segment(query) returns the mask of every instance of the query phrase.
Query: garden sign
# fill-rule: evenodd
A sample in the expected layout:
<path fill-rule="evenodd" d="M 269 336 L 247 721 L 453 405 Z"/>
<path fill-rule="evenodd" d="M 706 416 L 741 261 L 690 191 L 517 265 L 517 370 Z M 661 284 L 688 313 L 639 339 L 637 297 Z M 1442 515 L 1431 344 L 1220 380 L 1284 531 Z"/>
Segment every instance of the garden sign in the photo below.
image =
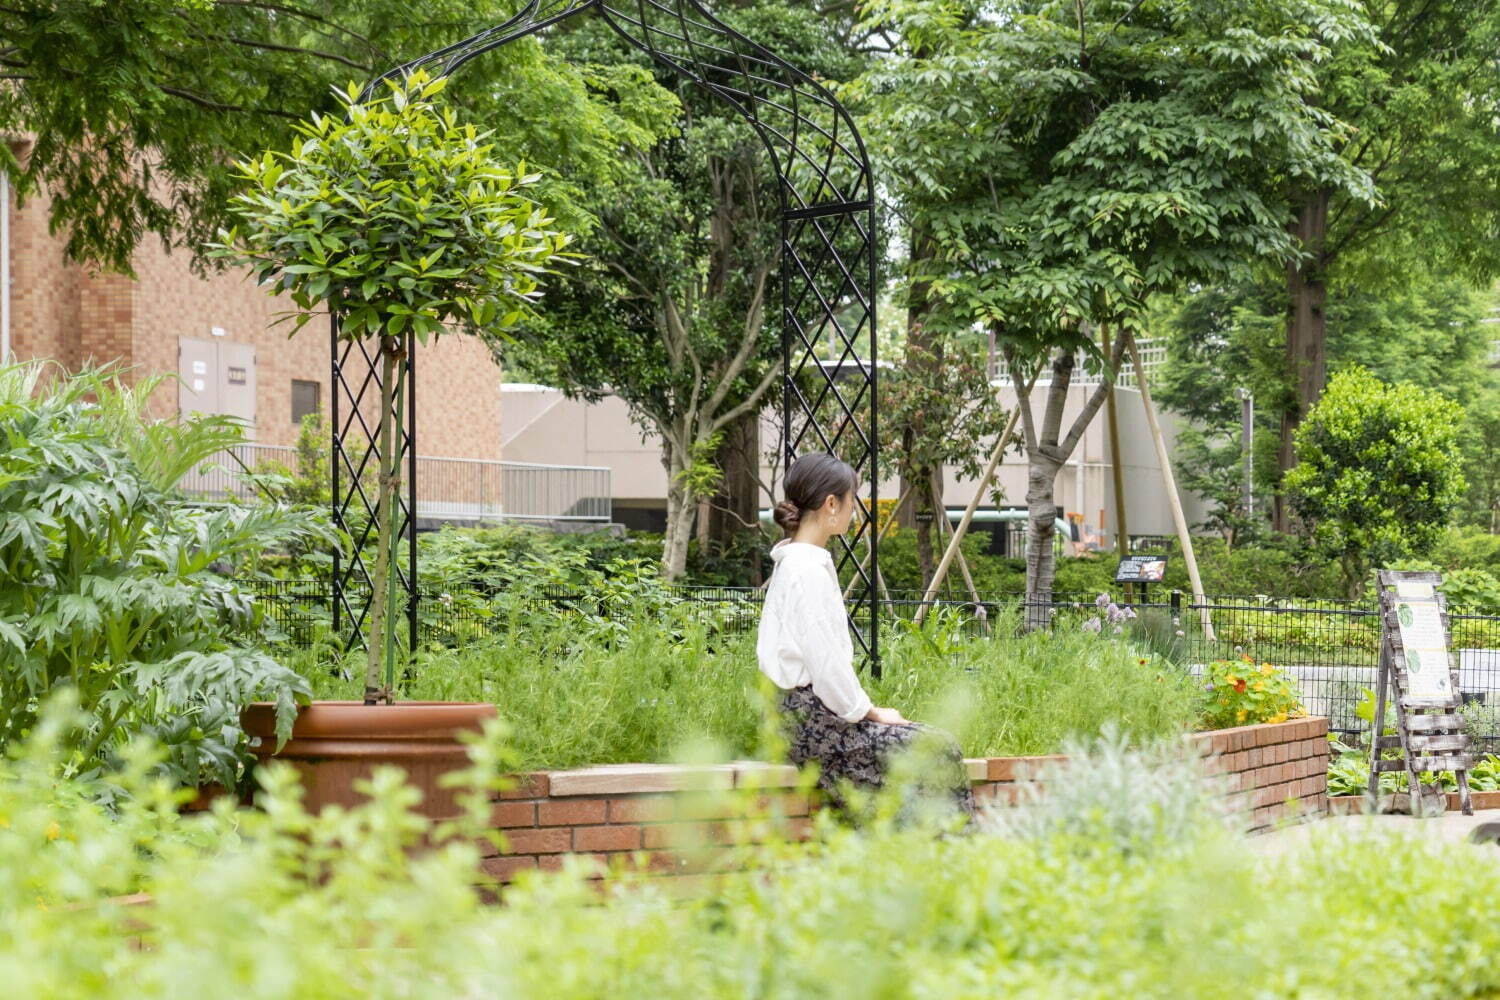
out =
<path fill-rule="evenodd" d="M 1418 791 L 1420 774 L 1449 771 L 1455 774 L 1463 814 L 1473 814 L 1466 772 L 1472 764 L 1468 736 L 1464 733 L 1458 679 L 1450 654 L 1449 623 L 1445 601 L 1440 591 L 1441 577 L 1438 573 L 1380 570 L 1378 580 L 1382 629 L 1382 640 L 1371 745 L 1370 801 L 1379 807 L 1379 775 L 1384 772 L 1405 771 L 1413 816 L 1429 810 Z M 1383 731 L 1388 697 L 1396 712 L 1395 735 L 1386 735 Z M 1386 760 L 1379 751 L 1399 748 L 1399 758 Z"/>

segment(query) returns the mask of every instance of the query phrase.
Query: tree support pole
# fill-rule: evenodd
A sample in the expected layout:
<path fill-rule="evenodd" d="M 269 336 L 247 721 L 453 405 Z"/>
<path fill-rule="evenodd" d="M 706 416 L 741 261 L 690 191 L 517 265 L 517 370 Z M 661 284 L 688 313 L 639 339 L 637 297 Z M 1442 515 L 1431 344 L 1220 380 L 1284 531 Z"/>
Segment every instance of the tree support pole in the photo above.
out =
<path fill-rule="evenodd" d="M 1213 642 L 1214 636 L 1211 618 L 1207 607 L 1197 563 L 1171 465 L 1133 333 L 1127 326 L 1120 330 L 1135 369 L 1138 387 L 1141 393 L 1148 424 L 1161 470 L 1165 489 L 1177 536 L 1183 552 L 1195 603 L 1199 604 L 1200 622 L 1205 638 Z"/>
<path fill-rule="evenodd" d="M 980 501 L 996 475 L 1004 452 L 1015 430 L 1020 415 L 1019 402 L 1017 408 L 1012 411 L 1005 427 L 995 445 L 983 474 L 959 524 L 954 531 L 916 615 L 916 623 L 920 625 L 925 618 L 928 603 L 932 600 L 950 568 L 955 556 L 961 557 L 960 545 L 971 523 Z"/>
<path fill-rule="evenodd" d="M 1111 456 L 1112 478 L 1115 497 L 1115 517 L 1116 553 L 1121 558 L 1129 555 L 1129 537 L 1127 524 L 1126 505 L 1119 427 L 1118 410 L 1114 383 L 1112 382 L 1107 391 L 1106 401 L 1109 444 Z M 1107 326 L 1101 326 L 1102 350 L 1106 356 L 1110 356 L 1111 348 Z M 1139 382 L 1140 375 L 1138 370 L 1137 377 Z"/>

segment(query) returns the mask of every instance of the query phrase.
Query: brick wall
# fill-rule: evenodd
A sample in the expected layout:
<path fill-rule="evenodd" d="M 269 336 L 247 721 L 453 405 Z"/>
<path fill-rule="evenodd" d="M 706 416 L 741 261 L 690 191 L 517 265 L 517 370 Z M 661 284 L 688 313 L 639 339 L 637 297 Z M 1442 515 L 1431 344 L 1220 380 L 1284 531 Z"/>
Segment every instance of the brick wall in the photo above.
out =
<path fill-rule="evenodd" d="M 88 361 L 124 363 L 140 374 L 177 373 L 179 337 L 211 339 L 214 326 L 224 330 L 223 339 L 256 347 L 256 425 L 251 437 L 265 444 L 294 444 L 298 428 L 291 421 L 291 380 L 318 381 L 322 408 L 328 412 L 330 363 L 326 321 L 315 320 L 290 339 L 285 325 L 273 326 L 277 316 L 291 308 L 288 301 L 268 296 L 241 271 L 195 275 L 185 249 L 170 250 L 154 235 L 144 239 L 131 260 L 137 278 L 97 273 L 63 261 L 64 237 L 48 234 L 49 198 L 42 192 L 19 208 L 12 204 L 12 346 L 18 360 L 51 359 L 73 370 Z M 500 459 L 500 370 L 478 339 L 454 335 L 417 351 L 418 451 L 424 456 Z M 168 384 L 152 399 L 151 414 L 164 418 L 177 414 L 176 384 Z"/>
<path fill-rule="evenodd" d="M 818 803 L 797 791 L 797 773 L 790 767 L 747 761 L 717 766 L 619 765 L 521 775 L 515 788 L 495 798 L 491 820 L 508 842 L 504 852 L 491 848 L 483 863 L 487 872 L 505 881 L 528 869 L 556 870 L 571 856 L 600 872 L 613 865 L 687 877 L 710 877 L 715 872 L 745 865 L 745 849 L 774 835 L 795 839 L 805 836 Z M 1205 771 L 1224 778 L 1231 808 L 1254 830 L 1265 830 L 1282 819 L 1327 812 L 1327 719 L 1317 718 L 1188 735 L 1189 746 L 1206 756 Z M 991 802 L 1013 802 L 1026 781 L 1062 757 L 974 758 L 965 762 L 979 800 Z"/>

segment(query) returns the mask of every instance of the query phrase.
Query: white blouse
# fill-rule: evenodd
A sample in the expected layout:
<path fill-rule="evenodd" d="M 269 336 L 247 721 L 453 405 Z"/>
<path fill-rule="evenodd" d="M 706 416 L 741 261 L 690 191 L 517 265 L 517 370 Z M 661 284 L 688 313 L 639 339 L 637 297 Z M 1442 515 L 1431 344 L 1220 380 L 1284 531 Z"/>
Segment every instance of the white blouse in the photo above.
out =
<path fill-rule="evenodd" d="M 862 720 L 873 705 L 854 672 L 852 642 L 843 599 L 832 557 L 826 549 L 807 543 L 782 540 L 770 552 L 775 566 L 765 599 L 757 640 L 758 667 L 782 690 L 809 685 L 823 704 L 848 723 Z"/>

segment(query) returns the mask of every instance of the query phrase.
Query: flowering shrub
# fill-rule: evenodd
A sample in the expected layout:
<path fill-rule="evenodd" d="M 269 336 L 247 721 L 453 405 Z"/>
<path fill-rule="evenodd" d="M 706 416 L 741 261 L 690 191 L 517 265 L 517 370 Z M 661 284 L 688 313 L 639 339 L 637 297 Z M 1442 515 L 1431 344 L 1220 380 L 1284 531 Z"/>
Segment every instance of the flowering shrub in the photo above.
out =
<path fill-rule="evenodd" d="M 1269 663 L 1257 663 L 1246 655 L 1239 660 L 1215 661 L 1206 666 L 1207 702 L 1203 718 L 1204 727 L 1210 729 L 1278 722 L 1305 715 L 1295 680 L 1286 672 Z"/>
<path fill-rule="evenodd" d="M 1118 605 L 1105 593 L 1101 593 L 1095 601 L 1099 614 L 1084 621 L 1081 626 L 1084 631 L 1099 634 L 1107 627 L 1112 629 L 1114 634 L 1121 634 L 1126 623 L 1136 618 L 1136 612 L 1128 606 L 1122 607 Z"/>

